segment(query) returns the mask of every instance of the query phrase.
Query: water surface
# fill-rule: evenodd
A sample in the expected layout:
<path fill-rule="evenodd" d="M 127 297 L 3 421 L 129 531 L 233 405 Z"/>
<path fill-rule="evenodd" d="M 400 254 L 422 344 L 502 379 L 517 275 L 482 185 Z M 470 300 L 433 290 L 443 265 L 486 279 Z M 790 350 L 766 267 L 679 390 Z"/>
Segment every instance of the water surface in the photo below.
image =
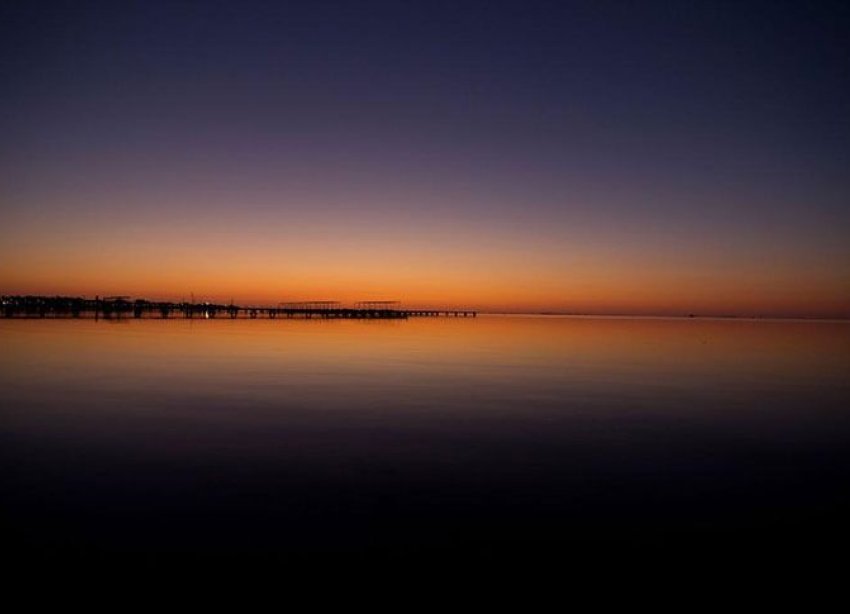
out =
<path fill-rule="evenodd" d="M 750 321 L 486 316 L 477 318 L 368 321 L 240 320 L 0 321 L 2 512 L 13 551 L 42 556 L 260 555 L 284 558 L 338 554 L 392 556 L 485 553 L 547 553 L 682 544 L 698 548 L 718 543 L 751 547 L 836 545 L 850 501 L 850 324 L 839 322 Z"/>

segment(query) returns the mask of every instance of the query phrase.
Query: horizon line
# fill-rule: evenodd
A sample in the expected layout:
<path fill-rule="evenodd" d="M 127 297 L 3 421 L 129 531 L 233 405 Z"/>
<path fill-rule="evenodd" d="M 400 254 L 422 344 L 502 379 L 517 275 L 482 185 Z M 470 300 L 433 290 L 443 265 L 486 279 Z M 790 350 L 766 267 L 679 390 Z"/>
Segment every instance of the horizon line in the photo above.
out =
<path fill-rule="evenodd" d="M 675 319 L 723 319 L 774 320 L 850 321 L 850 314 L 838 315 L 821 315 L 801 312 L 780 314 L 716 312 L 680 311 L 673 312 L 655 311 L 619 311 L 591 310 L 585 311 L 541 309 L 505 309 L 483 308 L 474 306 L 458 307 L 433 307 L 434 303 L 422 308 L 444 311 L 475 311 L 481 315 L 501 315 L 571 317 L 605 317 Z M 178 300 L 158 300 L 128 295 L 114 295 L 89 297 L 84 295 L 41 294 L 1 294 L 0 298 L 4 304 L 10 299 L 47 299 L 54 300 L 119 301 L 201 306 L 205 305 L 223 307 L 236 305 L 232 298 L 229 304 L 208 300 L 197 302 L 192 295 L 191 303 L 184 298 Z M 246 308 L 274 309 L 282 305 L 306 305 L 333 304 L 341 308 L 350 305 L 404 304 L 403 300 L 382 300 L 334 301 L 324 300 L 280 301 L 274 304 L 248 303 L 238 306 Z"/>

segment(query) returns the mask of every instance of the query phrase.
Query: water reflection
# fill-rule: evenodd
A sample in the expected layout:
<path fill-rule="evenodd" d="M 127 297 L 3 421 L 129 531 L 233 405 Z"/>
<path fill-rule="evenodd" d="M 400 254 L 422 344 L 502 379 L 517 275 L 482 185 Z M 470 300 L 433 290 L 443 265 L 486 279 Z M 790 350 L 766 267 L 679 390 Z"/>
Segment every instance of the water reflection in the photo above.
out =
<path fill-rule="evenodd" d="M 475 320 L 431 319 L 404 321 L 0 321 L 4 516 L 19 529 L 14 541 L 19 550 L 54 553 L 143 552 L 310 554 L 323 552 L 390 553 L 557 548 L 579 544 L 673 541 L 697 535 L 748 537 L 831 529 L 847 511 L 848 445 L 850 441 L 850 327 L 847 323 L 511 317 L 481 317 Z"/>

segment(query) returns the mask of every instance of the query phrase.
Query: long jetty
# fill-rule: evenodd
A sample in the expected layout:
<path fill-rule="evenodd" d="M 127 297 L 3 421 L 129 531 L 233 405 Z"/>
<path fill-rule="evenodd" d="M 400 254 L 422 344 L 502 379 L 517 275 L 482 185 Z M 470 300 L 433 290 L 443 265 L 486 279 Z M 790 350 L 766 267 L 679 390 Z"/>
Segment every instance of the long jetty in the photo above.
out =
<path fill-rule="evenodd" d="M 273 319 L 277 318 L 366 319 L 405 319 L 417 317 L 477 317 L 477 311 L 468 309 L 403 309 L 397 301 L 368 301 L 357 303 L 353 306 L 345 306 L 335 301 L 311 301 L 291 303 L 280 303 L 275 306 L 247 306 L 243 305 L 187 302 L 167 302 L 138 299 L 132 300 L 128 297 L 96 297 L 92 299 L 76 297 L 14 296 L 2 296 L 2 315 L 6 318 L 70 318 L 119 319 L 126 318 L 143 319 L 196 318 L 207 319 L 216 318 Z"/>

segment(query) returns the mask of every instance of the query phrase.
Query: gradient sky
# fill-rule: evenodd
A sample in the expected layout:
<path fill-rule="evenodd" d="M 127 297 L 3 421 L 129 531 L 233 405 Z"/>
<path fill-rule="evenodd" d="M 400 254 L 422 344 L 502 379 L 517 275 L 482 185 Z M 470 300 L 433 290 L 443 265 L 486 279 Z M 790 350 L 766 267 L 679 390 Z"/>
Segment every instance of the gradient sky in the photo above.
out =
<path fill-rule="evenodd" d="M 0 292 L 136 296 L 249 301 L 403 299 L 407 304 L 552 311 L 850 316 L 850 10 L 844 2 L 249 2 L 11 2 L 0 5 Z"/>

